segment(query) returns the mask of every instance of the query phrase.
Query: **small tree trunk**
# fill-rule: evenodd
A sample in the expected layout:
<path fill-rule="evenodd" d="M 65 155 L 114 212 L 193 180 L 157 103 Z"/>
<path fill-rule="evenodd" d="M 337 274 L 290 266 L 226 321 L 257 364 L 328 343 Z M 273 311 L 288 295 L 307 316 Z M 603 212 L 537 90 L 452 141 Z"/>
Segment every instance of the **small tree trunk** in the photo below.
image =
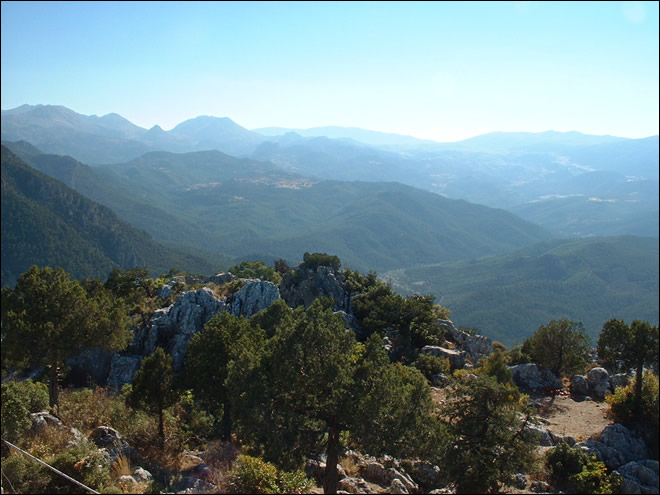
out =
<path fill-rule="evenodd" d="M 325 494 L 333 494 L 337 492 L 338 475 L 337 470 L 337 465 L 339 458 L 339 437 L 340 431 L 338 425 L 330 425 L 328 432 L 328 441 L 326 467 L 323 488 Z"/>

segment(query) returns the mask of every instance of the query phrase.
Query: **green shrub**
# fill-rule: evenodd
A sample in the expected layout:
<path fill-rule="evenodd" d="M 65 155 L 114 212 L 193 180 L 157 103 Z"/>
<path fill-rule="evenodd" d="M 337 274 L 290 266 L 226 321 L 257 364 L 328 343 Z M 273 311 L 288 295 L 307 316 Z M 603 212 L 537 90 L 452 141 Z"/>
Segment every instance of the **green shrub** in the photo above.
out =
<path fill-rule="evenodd" d="M 546 466 L 550 473 L 552 482 L 556 487 L 571 493 L 600 494 L 608 494 L 619 488 L 619 479 L 607 473 L 607 469 L 604 463 L 597 460 L 595 456 L 588 454 L 578 447 L 570 447 L 567 443 L 562 442 L 546 454 Z"/>
<path fill-rule="evenodd" d="M 22 436 L 25 431 L 31 426 L 30 413 L 37 412 L 48 408 L 49 402 L 48 390 L 46 384 L 33 382 L 29 379 L 21 382 L 9 381 L 1 384 L 1 417 L 2 437 L 12 443 L 16 443 Z"/>
<path fill-rule="evenodd" d="M 42 493 L 46 492 L 46 487 L 50 479 L 48 470 L 41 465 L 19 453 L 13 452 L 8 456 L 2 458 L 3 487 L 8 487 L 7 483 L 11 484 L 12 493 Z"/>
<path fill-rule="evenodd" d="M 294 493 L 305 493 L 312 485 L 311 481 L 300 471 L 288 472 L 280 471 L 272 464 L 255 457 L 241 455 L 237 459 L 230 474 L 231 483 L 236 493 L 263 494 Z"/>
<path fill-rule="evenodd" d="M 641 401 L 637 401 L 635 395 L 635 382 L 630 383 L 627 387 L 618 387 L 613 394 L 606 396 L 606 400 L 610 407 L 608 414 L 610 418 L 615 422 L 621 423 L 629 427 L 641 430 L 647 444 L 653 453 L 654 458 L 658 459 L 659 429 L 659 386 L 658 377 L 651 372 L 647 370 L 643 377 Z"/>
<path fill-rule="evenodd" d="M 328 266 L 337 269 L 339 269 L 341 265 L 341 261 L 337 256 L 329 255 L 325 253 L 311 253 L 305 252 L 303 258 L 303 267 L 312 270 L 316 270 L 318 266 Z"/>
<path fill-rule="evenodd" d="M 111 484 L 109 459 L 98 449 L 93 444 L 89 443 L 69 447 L 54 456 L 54 458 L 48 463 L 53 467 L 92 489 L 99 490 Z M 51 481 L 48 486 L 48 493 L 87 493 L 87 491 L 51 471 Z"/>
<path fill-rule="evenodd" d="M 244 261 L 241 263 L 229 268 L 229 272 L 230 272 L 237 277 L 251 279 L 258 278 L 262 280 L 269 281 L 277 285 L 281 282 L 282 276 L 275 268 L 266 266 L 263 262 L 259 261 L 252 262 Z"/>
<path fill-rule="evenodd" d="M 445 374 L 449 374 L 450 370 L 450 363 L 448 359 L 428 354 L 419 354 L 413 365 L 429 380 L 434 375 L 441 373 Z"/>

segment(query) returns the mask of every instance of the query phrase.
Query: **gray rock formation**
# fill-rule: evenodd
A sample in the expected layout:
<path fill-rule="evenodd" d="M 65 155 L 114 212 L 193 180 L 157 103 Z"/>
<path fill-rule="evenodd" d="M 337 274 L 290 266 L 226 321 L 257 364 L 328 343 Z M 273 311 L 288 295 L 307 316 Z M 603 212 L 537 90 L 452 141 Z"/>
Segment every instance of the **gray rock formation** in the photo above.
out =
<path fill-rule="evenodd" d="M 340 270 L 327 266 L 318 266 L 315 270 L 299 267 L 294 270 L 285 274 L 280 285 L 282 297 L 290 307 L 304 306 L 308 307 L 319 297 L 332 297 L 335 302 L 335 309 L 350 312 L 350 294 L 346 291 L 345 279 Z"/>
<path fill-rule="evenodd" d="M 237 316 L 241 316 L 250 317 L 260 311 L 269 307 L 275 301 L 281 297 L 277 286 L 271 282 L 258 280 L 248 280 L 244 286 L 232 296 L 231 303 L 231 313 Z"/>
<path fill-rule="evenodd" d="M 173 358 L 173 367 L 176 373 L 182 369 L 186 346 L 194 333 L 202 330 L 203 326 L 218 312 L 226 309 L 227 305 L 225 299 L 218 299 L 209 288 L 204 287 L 200 289 L 181 293 L 172 305 L 167 308 L 159 310 L 154 314 L 151 320 L 151 327 L 139 335 L 136 334 L 136 346 L 144 356 L 152 354 L 158 346 L 162 346 Z"/>
<path fill-rule="evenodd" d="M 609 374 L 605 368 L 597 367 L 590 370 L 587 375 L 587 379 L 589 387 L 589 395 L 596 400 L 604 400 L 606 393 L 610 392 Z"/>
<path fill-rule="evenodd" d="M 623 465 L 633 461 L 640 461 L 648 458 L 647 447 L 641 437 L 621 424 L 608 425 L 602 432 L 598 438 L 598 440 L 590 439 L 584 442 L 577 443 L 582 449 L 593 453 L 611 469 L 616 469 Z"/>
<path fill-rule="evenodd" d="M 64 434 L 67 438 L 67 446 L 74 446 L 85 442 L 84 436 L 78 429 L 64 425 L 60 419 L 52 415 L 47 410 L 29 414 L 32 423 L 31 428 L 32 433 L 38 435 L 45 434 L 48 428 L 53 428 Z"/>
<path fill-rule="evenodd" d="M 426 345 L 419 351 L 421 353 L 449 359 L 450 365 L 452 369 L 462 369 L 466 363 L 466 352 L 453 349 L 448 349 L 441 346 L 432 346 Z"/>
<path fill-rule="evenodd" d="M 524 363 L 510 367 L 514 384 L 523 392 L 538 391 L 545 389 L 564 389 L 562 381 L 548 369 L 536 364 Z"/>
<path fill-rule="evenodd" d="M 571 393 L 576 395 L 585 396 L 589 395 L 589 384 L 586 376 L 582 375 L 574 375 L 571 379 L 571 386 L 570 384 Z"/>
<path fill-rule="evenodd" d="M 613 472 L 618 474 L 623 478 L 620 493 L 641 494 L 655 494 L 660 493 L 659 486 L 659 464 L 657 460 L 647 459 L 648 460 L 632 461 L 619 467 Z"/>
<path fill-rule="evenodd" d="M 99 426 L 90 434 L 89 438 L 99 449 L 103 449 L 108 453 L 111 462 L 115 462 L 120 456 L 124 456 L 130 459 L 131 457 L 135 455 L 135 451 L 122 437 L 116 429 L 106 426 Z"/>
<path fill-rule="evenodd" d="M 122 355 L 114 353 L 112 357 L 110 370 L 108 375 L 107 382 L 108 386 L 112 387 L 118 390 L 125 384 L 130 383 L 139 368 L 143 356 L 139 355 Z"/>
<path fill-rule="evenodd" d="M 471 335 L 465 332 L 458 330 L 452 321 L 439 319 L 438 322 L 445 331 L 448 337 L 456 343 L 458 347 L 466 353 L 466 357 L 471 363 L 476 364 L 482 357 L 486 357 L 493 352 L 492 341 L 489 337 L 481 335 Z"/>

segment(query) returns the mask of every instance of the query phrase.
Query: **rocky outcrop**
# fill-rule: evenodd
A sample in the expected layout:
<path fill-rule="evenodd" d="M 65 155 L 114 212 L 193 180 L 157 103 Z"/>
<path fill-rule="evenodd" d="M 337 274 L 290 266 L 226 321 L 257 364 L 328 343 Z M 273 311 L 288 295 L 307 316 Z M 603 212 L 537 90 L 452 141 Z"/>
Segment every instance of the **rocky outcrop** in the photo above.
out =
<path fill-rule="evenodd" d="M 204 324 L 208 322 L 215 314 L 227 308 L 226 300 L 217 298 L 209 288 L 204 288 L 184 292 L 177 297 L 174 303 L 167 308 L 156 311 L 151 320 L 151 327 L 135 335 L 134 346 L 145 356 L 152 354 L 157 346 L 161 346 L 172 355 L 174 371 L 178 372 L 182 369 L 186 346 L 189 341 L 195 333 L 202 330 Z"/>
<path fill-rule="evenodd" d="M 107 382 L 108 386 L 112 387 L 119 390 L 123 385 L 131 382 L 140 365 L 143 356 L 137 355 L 122 355 L 114 353 L 112 357 L 110 370 L 108 375 Z"/>
<path fill-rule="evenodd" d="M 632 461 L 619 467 L 613 472 L 622 477 L 622 483 L 619 493 L 642 494 L 655 494 L 660 493 L 659 478 L 659 464 L 657 460 L 648 459 L 639 461 Z"/>
<path fill-rule="evenodd" d="M 136 452 L 122 437 L 117 430 L 108 426 L 99 426 L 93 430 L 89 437 L 89 438 L 99 449 L 103 449 L 108 453 L 111 462 L 115 462 L 119 457 L 123 456 L 130 459 Z"/>
<path fill-rule="evenodd" d="M 67 437 L 67 445 L 70 446 L 78 445 L 83 442 L 85 442 L 84 436 L 78 429 L 64 425 L 60 419 L 54 416 L 47 411 L 42 411 L 30 414 L 30 419 L 32 423 L 31 428 L 32 433 L 36 435 L 44 435 L 49 428 L 57 430 Z"/>
<path fill-rule="evenodd" d="M 456 343 L 458 348 L 465 352 L 467 360 L 475 365 L 482 357 L 486 357 L 493 352 L 492 341 L 489 337 L 481 335 L 472 335 L 457 329 L 452 321 L 439 319 L 438 323 L 445 331 L 446 337 Z"/>
<path fill-rule="evenodd" d="M 608 426 L 604 429 L 597 439 L 590 439 L 584 442 L 577 443 L 582 449 L 593 453 L 611 469 L 616 469 L 623 465 L 633 461 L 640 461 L 648 458 L 647 448 L 642 438 L 638 435 L 623 425 L 618 423 Z"/>
<path fill-rule="evenodd" d="M 231 313 L 237 316 L 241 316 L 250 317 L 260 311 L 269 307 L 275 301 L 281 298 L 278 287 L 271 282 L 259 280 L 247 280 L 244 286 L 231 297 Z"/>
<path fill-rule="evenodd" d="M 331 297 L 335 302 L 335 309 L 350 313 L 350 295 L 346 289 L 346 281 L 340 270 L 333 267 L 322 265 L 312 269 L 301 266 L 285 274 L 280 285 L 282 297 L 290 307 L 297 307 L 302 305 L 308 307 L 319 297 Z"/>
<path fill-rule="evenodd" d="M 613 393 L 617 388 L 626 386 L 630 383 L 630 379 L 628 375 L 624 373 L 610 375 L 609 378 L 610 389 Z"/>
<path fill-rule="evenodd" d="M 453 349 L 448 349 L 441 346 L 434 346 L 426 345 L 420 351 L 420 353 L 449 359 L 450 365 L 452 369 L 462 369 L 466 363 L 466 352 Z"/>
<path fill-rule="evenodd" d="M 563 384 L 559 378 L 548 369 L 536 364 L 525 363 L 510 367 L 514 384 L 523 392 L 534 392 L 546 389 L 563 389 Z"/>
<path fill-rule="evenodd" d="M 90 382 L 97 383 L 104 383 L 110 372 L 113 355 L 113 352 L 100 348 L 90 348 L 75 356 L 67 360 L 65 364 L 71 367 L 71 371 L 69 375 L 69 380 L 76 386 L 87 386 Z"/>

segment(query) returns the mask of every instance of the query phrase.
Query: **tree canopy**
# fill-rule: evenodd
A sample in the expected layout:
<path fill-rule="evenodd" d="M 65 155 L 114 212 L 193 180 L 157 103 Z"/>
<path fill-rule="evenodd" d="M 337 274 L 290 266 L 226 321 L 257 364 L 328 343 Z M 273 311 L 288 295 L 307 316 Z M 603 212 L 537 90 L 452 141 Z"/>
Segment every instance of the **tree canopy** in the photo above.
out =
<path fill-rule="evenodd" d="M 130 335 L 128 318 L 121 300 L 113 298 L 109 292 L 99 287 L 88 293 L 79 281 L 70 279 L 70 275 L 61 268 L 56 268 L 32 266 L 29 270 L 22 274 L 13 290 L 7 287 L 2 289 L 2 329 L 4 336 L 2 347 L 3 361 L 22 367 L 37 366 L 50 367 L 49 401 L 51 406 L 59 405 L 58 369 L 66 359 L 90 347 L 100 347 L 115 350 L 124 349 Z"/>
<path fill-rule="evenodd" d="M 531 357 L 532 361 L 546 367 L 559 376 L 563 374 L 568 375 L 583 371 L 586 366 L 590 352 L 590 339 L 585 333 L 582 323 L 563 318 L 559 320 L 552 320 L 546 325 L 540 326 L 536 333 L 524 342 L 522 350 Z"/>

